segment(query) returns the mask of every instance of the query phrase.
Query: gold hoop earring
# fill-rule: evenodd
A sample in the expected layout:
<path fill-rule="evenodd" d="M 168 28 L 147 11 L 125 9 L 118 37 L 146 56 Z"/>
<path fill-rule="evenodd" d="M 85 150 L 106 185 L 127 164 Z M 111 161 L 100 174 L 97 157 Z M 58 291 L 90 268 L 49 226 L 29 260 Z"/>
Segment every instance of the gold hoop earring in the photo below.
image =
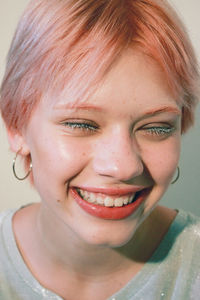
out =
<path fill-rule="evenodd" d="M 32 170 L 32 161 L 30 164 L 28 173 L 23 177 L 19 177 L 16 173 L 16 171 L 15 167 L 16 161 L 19 151 L 16 153 L 15 159 L 14 157 L 13 162 L 13 163 L 12 167 L 14 176 L 19 180 L 21 181 L 26 179 L 30 174 Z"/>
<path fill-rule="evenodd" d="M 180 169 L 178 165 L 177 170 L 177 175 L 175 179 L 170 183 L 173 184 L 177 182 L 180 176 Z"/>

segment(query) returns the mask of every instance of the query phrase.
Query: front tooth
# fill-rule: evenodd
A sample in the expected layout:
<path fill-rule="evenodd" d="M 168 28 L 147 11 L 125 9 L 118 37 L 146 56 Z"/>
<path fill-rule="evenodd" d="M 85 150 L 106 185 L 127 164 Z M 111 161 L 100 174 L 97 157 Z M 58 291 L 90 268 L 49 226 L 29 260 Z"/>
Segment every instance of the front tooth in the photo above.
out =
<path fill-rule="evenodd" d="M 112 206 L 118 207 L 122 207 L 123 205 L 127 205 L 128 203 L 132 203 L 132 201 L 135 196 L 135 194 L 133 194 L 128 197 L 120 197 L 115 199 L 115 201 L 113 198 L 106 196 L 108 197 L 104 198 L 99 195 L 97 196 L 96 194 L 88 192 L 89 191 L 79 190 L 80 193 L 85 200 L 91 203 L 95 203 L 101 205 L 103 205 L 107 207 L 114 207 Z"/>
<path fill-rule="evenodd" d="M 101 197 L 99 196 L 96 198 L 97 204 L 104 205 L 104 199 Z"/>
<path fill-rule="evenodd" d="M 114 203 L 114 200 L 112 198 L 106 197 L 104 200 L 104 205 L 107 207 L 113 207 Z"/>
<path fill-rule="evenodd" d="M 116 198 L 114 202 L 114 206 L 117 207 L 122 207 L 123 205 L 123 199 L 121 198 Z"/>

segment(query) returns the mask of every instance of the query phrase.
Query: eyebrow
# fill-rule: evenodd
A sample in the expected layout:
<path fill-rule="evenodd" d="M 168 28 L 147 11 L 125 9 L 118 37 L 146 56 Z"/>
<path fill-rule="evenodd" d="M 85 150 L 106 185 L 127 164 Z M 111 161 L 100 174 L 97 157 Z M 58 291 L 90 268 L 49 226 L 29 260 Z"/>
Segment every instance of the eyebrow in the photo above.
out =
<path fill-rule="evenodd" d="M 165 107 L 157 109 L 153 109 L 146 112 L 145 111 L 145 116 L 152 116 L 163 113 L 170 112 L 168 113 L 173 113 L 179 115 L 181 115 L 181 111 L 177 108 L 173 107 L 168 107 L 170 106 L 166 107 Z"/>
<path fill-rule="evenodd" d="M 82 104 L 77 104 L 79 105 L 73 104 L 63 104 L 57 105 L 56 104 L 55 109 L 64 109 L 75 110 L 96 111 L 102 112 L 105 110 L 101 107 L 96 106 L 92 105 L 89 105 L 84 103 Z M 172 113 L 177 115 L 181 115 L 181 111 L 178 108 L 170 106 L 164 106 L 166 107 L 157 108 L 144 112 L 143 118 L 150 116 L 155 116 L 159 114 L 166 113 Z"/>
<path fill-rule="evenodd" d="M 98 111 L 102 112 L 104 109 L 100 107 L 92 105 L 82 104 L 77 105 L 71 104 L 73 105 L 67 104 L 68 105 L 64 104 L 59 105 L 55 106 L 55 109 L 64 109 L 79 110 L 89 110 Z"/>

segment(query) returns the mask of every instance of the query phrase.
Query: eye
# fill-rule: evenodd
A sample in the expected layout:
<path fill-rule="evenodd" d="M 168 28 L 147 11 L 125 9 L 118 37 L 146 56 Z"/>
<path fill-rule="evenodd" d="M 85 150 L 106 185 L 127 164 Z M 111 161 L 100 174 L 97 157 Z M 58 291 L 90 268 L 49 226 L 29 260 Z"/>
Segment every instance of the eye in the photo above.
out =
<path fill-rule="evenodd" d="M 66 128 L 68 132 L 69 131 L 76 134 L 83 135 L 85 134 L 88 135 L 92 133 L 95 133 L 99 128 L 97 124 L 91 121 L 87 120 L 76 120 L 72 119 L 74 120 L 68 120 L 64 122 L 62 122 L 62 126 L 63 124 Z"/>
<path fill-rule="evenodd" d="M 162 125 L 154 124 L 150 124 L 140 128 L 139 132 L 140 131 L 143 135 L 146 135 L 148 137 L 158 138 L 163 139 L 169 136 L 174 132 L 176 128 L 173 126 L 169 124 L 160 124 Z"/>
<path fill-rule="evenodd" d="M 154 127 L 146 128 L 145 130 L 149 133 L 155 135 L 167 135 L 171 134 L 174 130 L 174 129 L 175 128 L 171 127 L 157 126 L 159 127 Z"/>

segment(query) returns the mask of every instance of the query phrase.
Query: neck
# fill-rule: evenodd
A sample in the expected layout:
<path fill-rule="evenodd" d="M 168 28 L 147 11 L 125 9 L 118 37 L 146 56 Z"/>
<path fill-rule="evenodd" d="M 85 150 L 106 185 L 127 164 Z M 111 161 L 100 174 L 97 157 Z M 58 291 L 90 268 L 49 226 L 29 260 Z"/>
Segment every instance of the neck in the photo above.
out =
<path fill-rule="evenodd" d="M 148 260 L 162 239 L 175 215 L 173 213 L 171 218 L 159 208 L 154 211 L 140 227 L 136 232 L 131 240 L 124 246 L 117 248 L 113 248 L 103 245 L 99 246 L 88 244 L 82 240 L 69 228 L 60 221 L 60 219 L 56 218 L 51 211 L 43 210 L 40 205 L 34 205 L 23 209 L 27 211 L 23 215 L 23 210 L 19 211 L 19 217 L 15 219 L 14 229 L 19 228 L 16 233 L 21 231 L 20 235 L 16 234 L 16 238 L 23 257 L 27 263 L 33 260 L 32 265 L 42 263 L 54 268 L 55 265 L 57 269 L 64 269 L 71 273 L 88 276 L 104 276 L 121 271 L 131 265 L 133 270 Z M 23 220 L 21 228 L 17 224 L 17 220 Z M 166 221 L 163 223 L 163 215 L 166 215 Z M 30 242 L 30 232 L 32 233 Z M 19 237 L 23 235 L 23 240 Z M 32 241 L 35 240 L 34 247 Z"/>
<path fill-rule="evenodd" d="M 88 244 L 78 236 L 65 224 L 54 216 L 50 210 L 47 215 L 45 208 L 45 212 L 40 208 L 37 213 L 36 218 L 36 222 L 38 245 L 40 245 L 39 252 L 44 254 L 49 260 L 57 265 L 61 266 L 70 272 L 76 273 L 80 275 L 82 274 L 88 276 L 96 276 L 94 275 L 103 276 L 122 270 L 123 266 L 127 266 L 129 259 L 123 255 L 121 251 L 116 251 L 116 249 L 102 245 L 98 245 Z M 49 222 L 50 218 L 54 222 Z"/>
<path fill-rule="evenodd" d="M 55 219 L 53 215 L 44 213 L 39 205 L 33 205 L 18 211 L 14 217 L 13 224 L 16 240 L 24 260 L 32 273 L 44 287 L 46 287 L 63 297 L 73 298 L 80 290 L 76 288 L 81 286 L 80 293 L 81 299 L 93 299 L 98 295 L 97 299 L 103 299 L 107 298 L 118 290 L 128 282 L 142 267 L 147 259 L 151 256 L 153 252 L 159 244 L 174 217 L 166 217 L 167 214 L 159 210 L 153 213 L 153 217 L 149 217 L 136 232 L 131 240 L 124 247 L 115 248 L 91 245 L 78 238 L 69 228 L 61 226 L 60 221 Z M 85 292 L 85 298 L 83 296 L 83 289 Z"/>

